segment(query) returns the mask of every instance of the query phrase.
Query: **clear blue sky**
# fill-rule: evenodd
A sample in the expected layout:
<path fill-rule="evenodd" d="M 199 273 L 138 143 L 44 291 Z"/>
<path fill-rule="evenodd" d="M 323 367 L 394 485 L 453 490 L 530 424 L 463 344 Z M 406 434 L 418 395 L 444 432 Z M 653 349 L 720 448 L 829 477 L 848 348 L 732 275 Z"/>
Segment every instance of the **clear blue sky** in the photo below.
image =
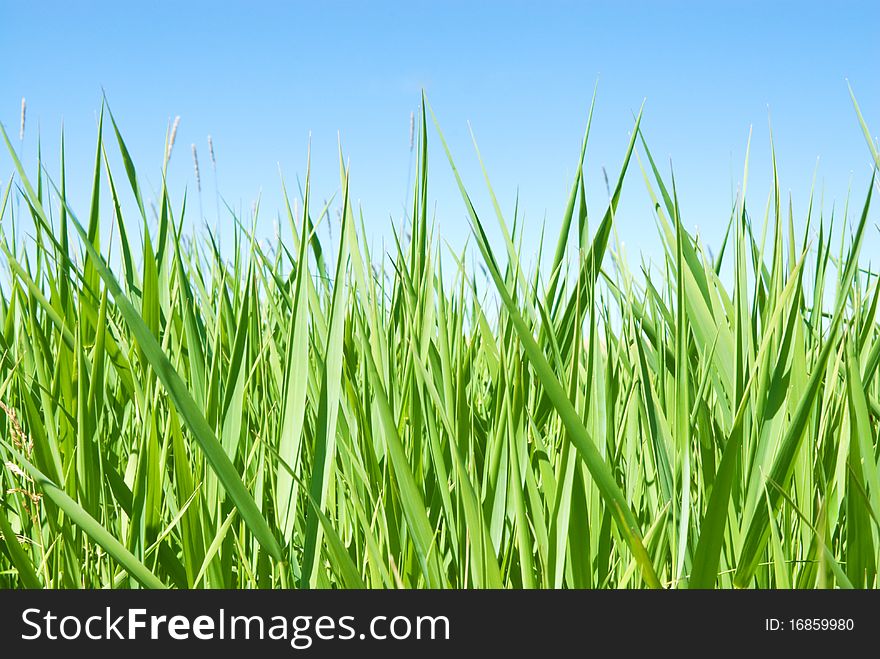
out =
<path fill-rule="evenodd" d="M 491 211 L 466 128 L 470 120 L 505 213 L 511 214 L 517 189 L 529 223 L 526 238 L 533 239 L 543 218 L 555 233 L 571 182 L 594 83 L 600 81 L 587 167 L 591 217 L 599 217 L 607 200 L 601 167 L 614 177 L 624 153 L 634 113 L 646 98 L 643 128 L 657 158 L 674 164 L 685 224 L 699 229 L 708 243 L 716 242 L 728 216 L 733 191 L 740 180 L 749 125 L 754 125 L 749 195 L 753 215 L 762 214 L 770 181 L 768 115 L 772 120 L 783 191 L 793 193 L 796 215 L 803 215 L 817 157 L 826 210 L 844 200 L 851 180 L 855 199 L 862 203 L 870 175 L 870 159 L 846 90 L 848 77 L 875 132 L 880 131 L 880 5 L 876 2 L 486 2 L 314 2 L 304 3 L 42 2 L 0 1 L 0 121 L 17 138 L 21 96 L 29 103 L 24 152 L 33 167 L 38 125 L 46 158 L 57 154 L 60 125 L 64 120 L 73 201 L 84 216 L 102 87 L 122 128 L 147 190 L 159 187 L 165 132 L 173 116 L 182 116 L 169 178 L 175 195 L 195 188 L 189 144 L 196 143 L 201 159 L 205 215 L 212 221 L 215 203 L 205 136 L 214 136 L 221 194 L 246 210 L 262 190 L 262 236 L 271 237 L 273 213 L 280 208 L 279 162 L 291 187 L 304 172 L 309 132 L 316 198 L 328 198 L 338 187 L 337 132 L 353 168 L 353 197 L 361 202 L 368 230 L 377 241 L 388 235 L 389 217 L 401 218 L 410 163 L 409 118 L 425 88 L 481 212 L 491 221 Z M 639 250 L 655 256 L 658 243 L 645 187 L 635 165 L 625 187 L 617 226 L 633 262 Z M 464 209 L 433 131 L 431 191 L 441 235 L 458 248 L 469 234 Z M 0 155 L 0 175 L 7 181 L 12 167 L 6 154 Z"/>

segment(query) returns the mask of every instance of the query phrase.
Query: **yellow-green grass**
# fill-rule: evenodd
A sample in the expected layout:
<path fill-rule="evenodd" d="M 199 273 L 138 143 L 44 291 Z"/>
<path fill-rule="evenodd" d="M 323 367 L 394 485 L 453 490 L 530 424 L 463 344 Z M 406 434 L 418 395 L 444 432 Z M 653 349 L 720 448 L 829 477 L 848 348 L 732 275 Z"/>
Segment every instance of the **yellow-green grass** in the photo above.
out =
<path fill-rule="evenodd" d="M 157 225 L 150 231 L 138 176 L 113 117 L 105 110 L 99 130 L 90 208 L 83 216 L 68 204 L 63 149 L 60 181 L 49 180 L 41 164 L 29 174 L 3 131 L 17 174 L 2 192 L 0 241 L 8 267 L 0 289 L 0 587 L 368 587 L 373 588 L 598 587 L 877 587 L 880 558 L 880 485 L 877 436 L 880 348 L 878 275 L 859 266 L 872 190 L 847 218 L 824 217 L 814 206 L 798 223 L 778 192 L 774 155 L 772 197 L 765 217 L 753 223 L 742 195 L 732 209 L 723 245 L 714 256 L 683 228 L 674 180 L 661 175 L 636 123 L 609 205 L 593 230 L 588 224 L 583 171 L 586 135 L 552 260 L 525 270 L 517 217 L 508 223 L 491 193 L 495 218 L 479 216 L 436 128 L 459 184 L 485 279 L 468 269 L 464 256 L 446 258 L 428 215 L 428 134 L 433 115 L 424 102 L 417 129 L 418 163 L 407 236 L 396 234 L 391 257 L 370 255 L 361 220 L 349 200 L 349 174 L 340 153 L 340 230 L 335 241 L 322 241 L 315 229 L 334 215 L 330 207 L 314 209 L 306 177 L 300 215 L 286 207 L 290 233 L 270 250 L 230 212 L 231 255 L 219 249 L 216 235 L 188 240 L 186 210 L 173 207 L 163 182 Z M 659 268 L 634 272 L 609 246 L 625 173 L 639 167 L 652 200 L 663 258 Z M 34 229 L 24 241 L 13 234 L 22 214 Z M 500 227 L 504 248 L 494 252 L 487 235 Z M 123 172 L 110 168 L 110 150 L 121 153 Z M 103 216 L 101 197 L 112 200 L 113 217 Z M 876 166 L 880 160 L 856 106 Z"/>

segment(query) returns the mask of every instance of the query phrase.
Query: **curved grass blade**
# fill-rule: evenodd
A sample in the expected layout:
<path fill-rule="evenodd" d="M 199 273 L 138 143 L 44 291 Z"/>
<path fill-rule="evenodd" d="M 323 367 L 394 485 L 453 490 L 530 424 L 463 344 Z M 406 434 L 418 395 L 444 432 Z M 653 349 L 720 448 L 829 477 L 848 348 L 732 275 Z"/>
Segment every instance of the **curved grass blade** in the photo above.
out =
<path fill-rule="evenodd" d="M 89 261 L 112 294 L 115 302 L 135 337 L 147 361 L 169 394 L 227 493 L 240 511 L 243 519 L 259 542 L 277 561 L 284 560 L 281 548 L 255 502 L 193 399 L 186 385 L 177 372 L 139 313 L 127 297 L 101 255 L 97 251 L 85 230 L 69 208 L 69 215 L 90 257 Z M 5 141 L 33 206 L 46 222 L 45 214 L 2 125 L 0 127 Z"/>
<path fill-rule="evenodd" d="M 491 250 L 487 236 L 455 166 L 449 149 L 436 118 L 432 115 L 472 223 L 477 242 L 504 306 L 513 324 L 528 358 L 560 417 L 571 440 L 575 444 L 639 565 L 646 583 L 655 588 L 662 587 L 643 543 L 638 524 L 608 465 L 604 461 L 594 442 L 531 332 L 510 295 L 498 264 Z"/>
<path fill-rule="evenodd" d="M 36 573 L 30 559 L 20 545 L 17 538 L 12 529 L 2 505 L 0 505 L 0 531 L 10 557 L 12 563 L 18 572 L 22 584 L 25 588 L 32 589 L 41 589 L 43 586 Z"/>
<path fill-rule="evenodd" d="M 120 543 L 117 539 L 65 492 L 35 467 L 20 453 L 4 440 L 0 439 L 0 444 L 15 457 L 19 465 L 25 470 L 47 497 L 65 513 L 68 517 L 109 554 L 133 577 L 147 588 L 158 589 L 166 588 L 165 584 L 157 577 Z"/>

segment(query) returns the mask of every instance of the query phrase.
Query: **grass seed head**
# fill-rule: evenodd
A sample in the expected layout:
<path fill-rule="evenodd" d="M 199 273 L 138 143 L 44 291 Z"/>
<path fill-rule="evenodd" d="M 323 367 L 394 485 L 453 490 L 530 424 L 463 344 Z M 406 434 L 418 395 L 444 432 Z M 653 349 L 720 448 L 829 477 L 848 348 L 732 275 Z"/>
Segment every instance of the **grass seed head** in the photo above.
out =
<path fill-rule="evenodd" d="M 20 134 L 19 136 L 20 140 L 23 140 L 24 136 L 26 121 L 26 101 L 25 97 L 22 97 L 21 102 Z"/>
<path fill-rule="evenodd" d="M 216 172 L 216 161 L 212 136 L 208 134 L 207 138 L 207 142 L 209 150 L 209 154 L 212 165 L 212 167 Z"/>
<path fill-rule="evenodd" d="M 0 408 L 6 415 L 9 421 L 10 427 L 10 433 L 13 446 L 28 457 L 32 456 L 33 448 L 33 443 L 24 431 L 20 422 L 14 409 L 7 405 L 4 401 L 0 401 Z"/>
<path fill-rule="evenodd" d="M 196 145 L 194 143 L 191 145 L 193 160 L 194 168 L 194 172 L 197 185 L 197 189 L 200 193 L 201 191 L 200 172 L 199 168 L 199 164 Z"/>
<path fill-rule="evenodd" d="M 169 139 L 168 144 L 166 155 L 166 162 L 170 160 L 171 155 L 176 138 L 176 136 L 180 121 L 180 117 L 179 115 L 175 117 L 172 127 Z"/>

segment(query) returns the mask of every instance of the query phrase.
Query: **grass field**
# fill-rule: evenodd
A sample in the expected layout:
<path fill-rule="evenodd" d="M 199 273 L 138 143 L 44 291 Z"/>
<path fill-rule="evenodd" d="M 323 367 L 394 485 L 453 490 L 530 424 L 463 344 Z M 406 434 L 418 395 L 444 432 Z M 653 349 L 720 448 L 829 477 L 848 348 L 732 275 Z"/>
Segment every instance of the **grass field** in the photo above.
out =
<path fill-rule="evenodd" d="M 59 181 L 49 180 L 41 166 L 25 172 L 4 129 L 3 136 L 18 171 L 1 193 L 0 242 L 7 266 L 0 282 L 0 535 L 0 587 L 412 588 L 877 587 L 880 541 L 878 274 L 860 266 L 872 189 L 833 218 L 811 203 L 809 216 L 794 218 L 776 183 L 763 218 L 746 213 L 748 167 L 720 249 L 714 255 L 682 227 L 674 179 L 660 172 L 636 124 L 604 215 L 588 218 L 583 171 L 586 136 L 566 210 L 547 260 L 526 271 L 535 254 L 520 247 L 518 219 L 478 215 L 459 179 L 480 263 L 448 256 L 429 217 L 428 148 L 447 148 L 428 108 L 416 117 L 417 166 L 408 228 L 398 233 L 391 255 L 370 253 L 341 152 L 339 193 L 333 207 L 319 208 L 310 197 L 308 177 L 278 244 L 267 250 L 244 218 L 229 217 L 225 249 L 162 189 L 153 221 L 122 137 L 105 107 L 98 138 L 90 209 L 68 205 L 62 148 Z M 665 258 L 654 270 L 632 270 L 611 248 L 614 216 L 627 169 L 642 169 Z M 336 241 L 320 240 L 318 228 L 334 221 Z M 875 164 L 880 157 L 855 106 Z M 125 167 L 112 169 L 108 152 L 120 155 Z"/>

